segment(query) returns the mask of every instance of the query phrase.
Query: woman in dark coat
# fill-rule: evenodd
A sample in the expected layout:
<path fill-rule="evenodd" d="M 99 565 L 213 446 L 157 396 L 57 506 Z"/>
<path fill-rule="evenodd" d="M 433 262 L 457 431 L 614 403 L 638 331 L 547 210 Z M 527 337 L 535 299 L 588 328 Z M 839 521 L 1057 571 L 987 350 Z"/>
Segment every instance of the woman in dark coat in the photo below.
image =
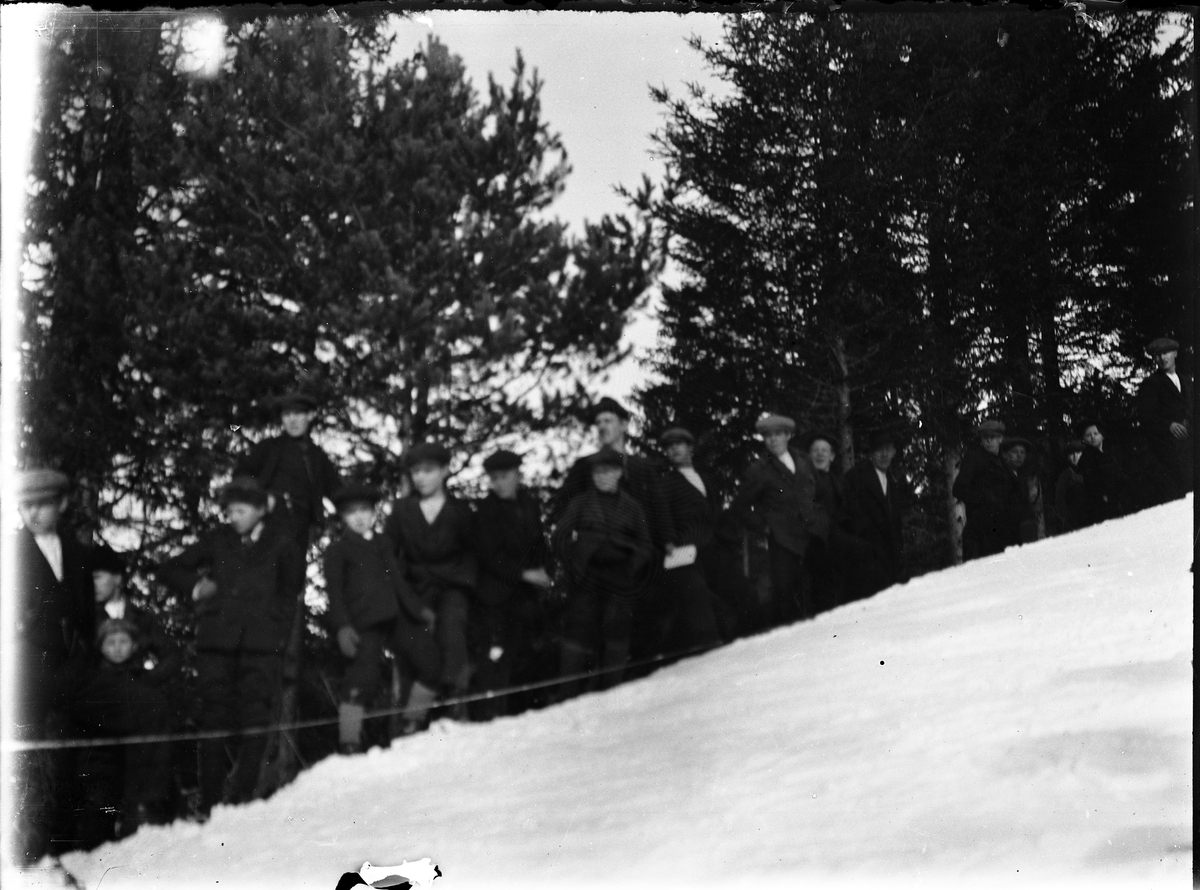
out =
<path fill-rule="evenodd" d="M 1078 466 L 1084 482 L 1087 524 L 1095 524 L 1123 515 L 1122 496 L 1124 484 L 1124 475 L 1112 452 L 1105 450 L 1105 438 L 1099 425 L 1094 420 L 1081 425 L 1081 437 L 1084 447 Z"/>
<path fill-rule="evenodd" d="M 1087 509 L 1084 479 L 1078 467 L 1084 447 L 1081 440 L 1076 439 L 1069 442 L 1065 450 L 1067 465 L 1060 474 L 1056 483 L 1055 496 L 1059 533 L 1065 533 L 1084 527 L 1087 523 Z"/>

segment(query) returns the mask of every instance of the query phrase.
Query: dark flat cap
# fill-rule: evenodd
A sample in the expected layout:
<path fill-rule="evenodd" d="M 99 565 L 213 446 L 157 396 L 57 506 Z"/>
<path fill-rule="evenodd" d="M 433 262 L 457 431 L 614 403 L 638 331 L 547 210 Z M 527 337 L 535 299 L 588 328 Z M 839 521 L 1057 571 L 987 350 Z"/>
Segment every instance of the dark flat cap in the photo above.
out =
<path fill-rule="evenodd" d="M 807 451 L 811 448 L 814 443 L 818 441 L 826 441 L 835 451 L 837 446 L 838 440 L 833 434 L 825 430 L 817 429 L 806 432 L 799 444 L 802 450 Z"/>
<path fill-rule="evenodd" d="M 292 391 L 276 399 L 276 408 L 282 412 L 290 410 L 296 410 L 309 412 L 317 410 L 318 402 L 316 398 L 307 392 L 299 391 Z"/>
<path fill-rule="evenodd" d="M 1000 451 L 1005 452 L 1016 446 L 1022 446 L 1028 451 L 1032 451 L 1033 447 L 1030 441 L 1024 437 L 1016 436 L 1004 438 L 1000 446 Z"/>
<path fill-rule="evenodd" d="M 91 570 L 106 572 L 117 575 L 124 575 L 127 569 L 126 559 L 106 544 L 102 544 L 94 548 L 90 556 Z"/>
<path fill-rule="evenodd" d="M 624 459 L 622 454 L 614 449 L 606 445 L 596 452 L 588 457 L 587 461 L 590 468 L 595 468 L 605 466 L 614 466 L 620 468 L 624 468 Z"/>
<path fill-rule="evenodd" d="M 339 510 L 346 504 L 356 502 L 364 502 L 374 505 L 382 499 L 378 490 L 368 485 L 357 483 L 349 483 L 338 488 L 331 494 L 330 499 Z"/>
<path fill-rule="evenodd" d="M 613 413 L 622 420 L 628 421 L 631 415 L 621 404 L 611 397 L 605 396 L 598 401 L 592 408 L 591 413 L 591 417 L 594 423 L 597 416 L 602 413 Z"/>
<path fill-rule="evenodd" d="M 1179 345 L 1177 341 L 1173 339 L 1164 337 L 1156 339 L 1147 346 L 1146 351 L 1149 355 L 1155 356 L 1172 351 L 1178 351 Z"/>
<path fill-rule="evenodd" d="M 488 472 L 515 469 L 521 465 L 522 460 L 522 456 L 508 450 L 498 450 L 483 460 L 483 469 Z"/>
<path fill-rule="evenodd" d="M 1066 443 L 1064 450 L 1064 454 L 1077 453 L 1082 453 L 1084 446 L 1081 440 L 1077 439 L 1072 439 Z"/>
<path fill-rule="evenodd" d="M 135 623 L 123 618 L 109 618 L 98 624 L 96 635 L 96 644 L 100 643 L 108 636 L 115 633 L 126 633 L 135 643 L 140 635 Z"/>
<path fill-rule="evenodd" d="M 430 442 L 425 442 L 413 446 L 404 454 L 403 463 L 405 469 L 410 469 L 420 463 L 431 462 L 441 466 L 448 466 L 450 462 L 450 452 L 441 444 Z"/>
<path fill-rule="evenodd" d="M 786 432 L 791 433 L 795 431 L 796 427 L 796 423 L 792 418 L 777 414 L 770 414 L 759 419 L 756 423 L 755 428 L 760 434 L 764 434 L 772 432 Z"/>
<path fill-rule="evenodd" d="M 666 446 L 681 442 L 689 444 L 694 444 L 695 438 L 691 432 L 685 428 L 681 427 L 672 427 L 663 432 L 659 439 L 661 445 Z"/>
<path fill-rule="evenodd" d="M 69 478 L 63 473 L 56 470 L 40 468 L 23 471 L 18 474 L 15 487 L 18 500 L 26 503 L 51 498 L 56 498 L 66 493 L 69 487 Z"/>
<path fill-rule="evenodd" d="M 1006 431 L 1006 427 L 1001 421 L 989 419 L 982 422 L 979 426 L 977 430 L 980 435 L 1003 435 Z"/>
<path fill-rule="evenodd" d="M 265 507 L 268 501 L 267 492 L 253 476 L 238 476 L 220 490 L 219 501 L 223 506 L 232 503 L 245 503 L 260 507 Z"/>

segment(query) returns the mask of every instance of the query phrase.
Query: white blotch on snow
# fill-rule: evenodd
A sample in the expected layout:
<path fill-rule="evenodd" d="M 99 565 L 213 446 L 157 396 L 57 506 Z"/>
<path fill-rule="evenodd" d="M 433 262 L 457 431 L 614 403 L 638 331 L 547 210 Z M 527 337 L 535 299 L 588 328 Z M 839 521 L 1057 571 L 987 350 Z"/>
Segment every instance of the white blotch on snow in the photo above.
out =
<path fill-rule="evenodd" d="M 211 822 L 145 829 L 123 842 L 64 857 L 64 865 L 88 888 L 159 887 L 334 887 L 341 873 L 371 862 L 430 857 L 444 872 L 434 888 L 565 886 L 988 886 L 1184 887 L 1190 884 L 1192 855 L 1192 500 L 1187 500 L 925 577 L 801 624 L 743 640 L 611 691 L 488 724 L 437 723 L 429 732 L 359 756 L 326 759 L 268 801 L 215 810 Z"/>

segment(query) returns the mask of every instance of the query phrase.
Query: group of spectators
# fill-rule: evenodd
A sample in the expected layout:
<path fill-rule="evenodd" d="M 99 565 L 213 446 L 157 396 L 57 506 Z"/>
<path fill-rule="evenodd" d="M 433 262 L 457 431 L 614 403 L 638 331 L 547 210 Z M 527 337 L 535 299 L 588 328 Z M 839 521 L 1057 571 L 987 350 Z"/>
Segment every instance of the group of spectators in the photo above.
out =
<path fill-rule="evenodd" d="M 180 697 L 192 697 L 196 741 L 194 817 L 203 820 L 215 804 L 244 802 L 261 793 L 264 760 L 289 674 L 294 680 L 309 555 L 328 531 L 324 503 L 332 503 L 340 520 L 321 557 L 328 607 L 322 619 L 341 666 L 335 682 L 339 749 L 351 755 L 373 741 L 365 726 L 372 709 L 390 704 L 402 717 L 390 727 L 398 734 L 420 731 L 437 712 L 459 719 L 489 719 L 513 710 L 512 686 L 547 685 L 550 700 L 610 686 L 656 660 L 719 645 L 743 634 L 811 617 L 906 579 L 901 519 L 912 489 L 893 468 L 898 444 L 893 432 L 877 429 L 864 444 L 865 457 L 844 474 L 833 470 L 839 443 L 828 433 L 813 430 L 797 440 L 794 419 L 772 414 L 757 421 L 766 448 L 731 492 L 694 460 L 695 436 L 679 426 L 660 433 L 665 463 L 631 453 L 628 440 L 629 411 L 610 397 L 596 403 L 591 414 L 600 448 L 576 461 L 547 504 L 523 484 L 520 455 L 501 449 L 484 458 L 489 493 L 480 499 L 460 498 L 447 488 L 453 454 L 440 442 L 418 443 L 404 452 L 405 492 L 381 512 L 382 492 L 344 476 L 309 435 L 319 404 L 303 392 L 280 400 L 282 431 L 244 454 L 218 495 L 226 522 L 150 572 L 186 605 L 194 635 L 187 655 L 124 593 L 125 560 L 106 545 L 87 549 L 58 529 L 69 499 L 69 478 L 53 469 L 26 470 L 19 479 L 18 594 L 14 640 L 19 675 L 13 725 L 28 747 L 18 755 L 18 859 L 95 843 L 180 813 L 173 801 L 171 734 L 180 730 Z M 1021 471 L 1031 444 L 990 419 L 979 426 L 981 448 L 965 458 L 953 492 L 965 505 L 964 556 L 974 559 L 1045 535 L 1037 476 Z M 1148 380 L 1138 398 L 1144 428 L 1163 457 L 1163 501 L 1190 489 L 1190 384 L 1175 373 L 1172 340 L 1151 344 L 1170 390 Z M 1053 494 L 1067 531 L 1118 514 L 1119 471 L 1105 457 L 1100 426 L 1090 423 L 1067 449 L 1071 459 Z M 746 532 L 766 538 L 766 571 L 752 584 Z"/>

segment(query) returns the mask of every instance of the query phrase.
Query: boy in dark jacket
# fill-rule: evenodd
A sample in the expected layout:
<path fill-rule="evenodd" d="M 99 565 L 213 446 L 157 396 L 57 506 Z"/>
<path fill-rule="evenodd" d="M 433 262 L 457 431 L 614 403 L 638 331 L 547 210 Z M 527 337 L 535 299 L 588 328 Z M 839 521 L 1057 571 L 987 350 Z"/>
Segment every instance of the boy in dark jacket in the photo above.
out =
<path fill-rule="evenodd" d="M 257 729 L 273 723 L 281 684 L 281 663 L 297 602 L 304 592 L 304 560 L 295 543 L 266 522 L 268 493 L 251 477 L 236 477 L 219 494 L 228 522 L 163 565 L 158 574 L 169 586 L 195 604 L 197 692 L 200 700 L 199 729 L 227 732 L 227 736 L 203 740 L 200 745 L 201 815 L 206 815 L 214 804 L 222 801 L 230 755 L 225 746 L 243 730 L 257 730 L 242 737 L 230 782 L 229 802 L 240 803 L 253 798 L 266 747 L 267 735 Z"/>
<path fill-rule="evenodd" d="M 434 679 L 439 661 L 434 640 L 428 630 L 436 619 L 432 609 L 422 604 L 408 584 L 387 539 L 374 533 L 378 493 L 366 486 L 350 485 L 337 490 L 332 498 L 345 527 L 343 535 L 327 547 L 323 560 L 329 606 L 329 616 L 342 655 L 351 661 L 344 676 L 339 714 L 339 742 L 344 754 L 361 750 L 364 710 L 378 692 L 382 651 L 393 639 L 396 623 L 403 609 L 406 621 L 427 630 L 418 636 L 425 657 L 419 663 L 432 666 L 433 677 L 426 676 L 427 683 Z"/>
<path fill-rule="evenodd" d="M 532 630 L 540 624 L 540 593 L 550 589 L 549 561 L 540 505 L 535 496 L 520 484 L 520 455 L 500 449 L 482 462 L 489 479 L 489 494 L 476 504 L 476 545 L 480 568 L 477 603 L 472 613 L 470 633 L 476 669 L 473 688 L 486 691 L 506 688 L 530 661 Z M 475 711 L 482 720 L 508 713 L 509 699 L 500 698 L 479 702 Z"/>
<path fill-rule="evenodd" d="M 467 639 L 467 625 L 470 603 L 477 587 L 478 569 L 473 543 L 474 525 L 471 511 L 465 503 L 447 492 L 445 483 L 449 476 L 450 453 L 440 445 L 425 442 L 411 448 L 405 456 L 405 465 L 413 485 L 414 493 L 395 502 L 383 532 L 391 542 L 396 556 L 422 605 L 436 613 L 434 631 L 441 657 L 438 686 L 443 697 L 457 696 L 466 692 L 470 678 Z M 407 629 L 401 629 L 406 638 L 397 644 L 407 652 L 416 640 Z M 409 707 L 415 706 L 410 696 Z"/>
<path fill-rule="evenodd" d="M 605 687 L 618 683 L 629 657 L 634 605 L 646 592 L 654 575 L 656 555 L 645 514 L 639 502 L 619 488 L 623 467 L 622 455 L 607 446 L 589 457 L 593 489 L 573 497 L 554 531 L 553 544 L 567 570 L 569 597 L 565 619 L 561 671 L 564 676 L 598 668 L 606 671 L 600 683 Z M 568 684 L 563 694 L 571 694 L 578 684 Z"/>
<path fill-rule="evenodd" d="M 117 738 L 168 733 L 170 726 L 170 709 L 164 685 L 174 672 L 172 667 L 162 670 L 139 644 L 140 633 L 136 624 L 125 618 L 108 618 L 101 623 L 97 632 L 98 659 L 92 673 L 81 689 L 81 722 L 86 730 L 100 736 Z M 122 837 L 141 824 L 164 821 L 170 782 L 170 743 L 162 741 L 87 749 L 80 768 L 87 788 L 85 808 L 79 826 L 85 848 L 113 838 L 112 815 L 116 815 Z"/>
<path fill-rule="evenodd" d="M 1006 429 L 1002 422 L 989 419 L 980 424 L 978 430 L 981 448 L 970 450 L 963 460 L 953 486 L 953 494 L 966 508 L 966 523 L 962 537 L 963 559 L 968 560 L 1001 553 L 1006 547 L 1020 543 L 1019 528 L 1015 512 L 1022 496 L 1016 477 L 1006 466 L 999 453 Z"/>

